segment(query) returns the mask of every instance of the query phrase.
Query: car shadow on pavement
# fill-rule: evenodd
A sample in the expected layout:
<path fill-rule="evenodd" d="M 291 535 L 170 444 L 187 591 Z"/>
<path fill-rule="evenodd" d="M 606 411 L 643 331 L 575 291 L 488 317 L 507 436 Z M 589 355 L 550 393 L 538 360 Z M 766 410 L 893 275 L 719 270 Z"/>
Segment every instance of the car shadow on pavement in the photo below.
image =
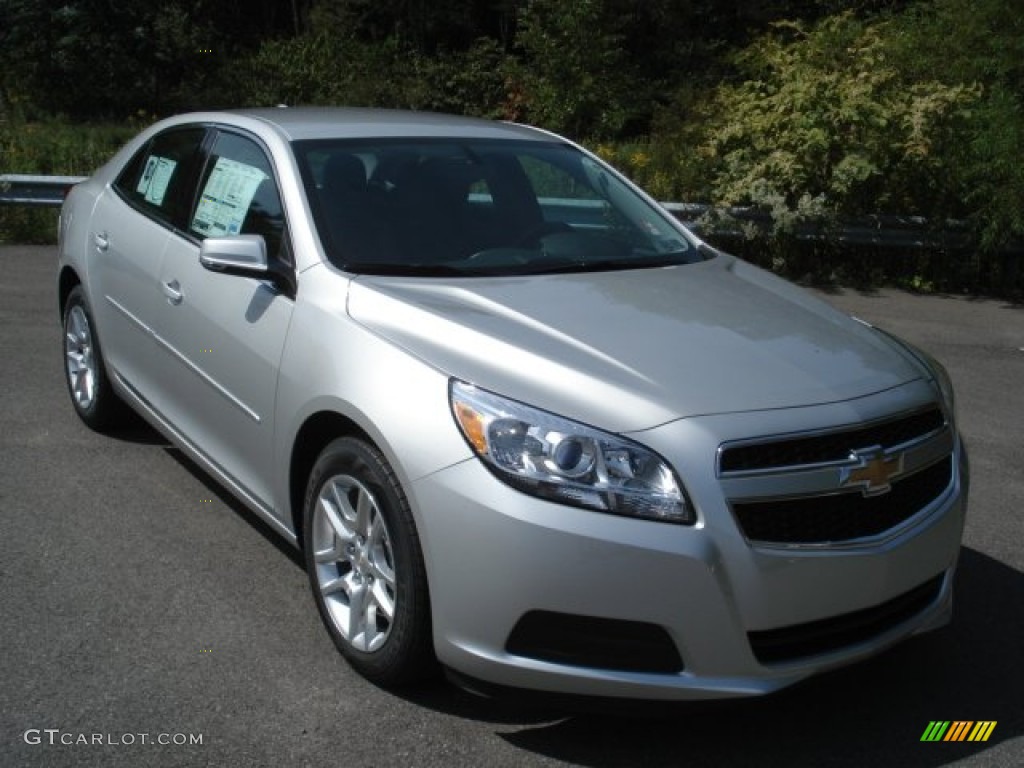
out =
<path fill-rule="evenodd" d="M 123 423 L 118 424 L 116 431 L 112 436 L 121 441 L 143 445 L 162 446 L 165 452 L 221 502 L 244 519 L 279 551 L 283 553 L 301 569 L 305 569 L 301 553 L 282 538 L 280 534 L 233 495 L 218 481 L 168 440 L 142 417 L 133 411 L 127 411 Z"/>
<path fill-rule="evenodd" d="M 304 572 L 305 566 L 301 552 L 284 539 L 281 534 L 232 494 L 217 480 L 203 469 L 178 448 L 168 443 L 165 448 L 166 453 L 201 483 L 222 503 L 246 521 L 276 549 L 290 560 Z"/>
<path fill-rule="evenodd" d="M 125 408 L 123 418 L 119 418 L 116 429 L 108 434 L 120 441 L 141 445 L 162 445 L 169 446 L 170 442 L 141 416 L 132 410 Z"/>
<path fill-rule="evenodd" d="M 949 627 L 911 640 L 870 661 L 825 675 L 765 698 L 708 704 L 625 703 L 594 714 L 555 709 L 516 709 L 508 703 L 475 698 L 466 693 L 440 690 L 410 698 L 418 703 L 477 721 L 542 723 L 497 734 L 524 751 L 582 766 L 731 766 L 735 765 L 782 766 L 940 766 L 991 750 L 1024 734 L 1024 653 L 1024 574 L 973 549 L 963 548 L 957 580 L 955 619 Z M 921 742 L 922 736 L 931 721 L 997 721 L 988 742 Z"/>

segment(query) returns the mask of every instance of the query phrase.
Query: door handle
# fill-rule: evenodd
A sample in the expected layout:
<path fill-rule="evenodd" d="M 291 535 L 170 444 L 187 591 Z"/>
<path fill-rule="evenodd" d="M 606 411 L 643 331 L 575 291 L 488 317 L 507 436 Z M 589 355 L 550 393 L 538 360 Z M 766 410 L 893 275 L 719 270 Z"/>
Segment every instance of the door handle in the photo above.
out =
<path fill-rule="evenodd" d="M 162 289 L 169 302 L 174 305 L 177 305 L 181 303 L 183 299 L 183 293 L 180 289 L 180 283 L 176 280 L 162 283 Z"/>
<path fill-rule="evenodd" d="M 94 242 L 98 250 L 105 251 L 109 248 L 109 240 L 106 231 L 102 232 L 94 233 Z"/>

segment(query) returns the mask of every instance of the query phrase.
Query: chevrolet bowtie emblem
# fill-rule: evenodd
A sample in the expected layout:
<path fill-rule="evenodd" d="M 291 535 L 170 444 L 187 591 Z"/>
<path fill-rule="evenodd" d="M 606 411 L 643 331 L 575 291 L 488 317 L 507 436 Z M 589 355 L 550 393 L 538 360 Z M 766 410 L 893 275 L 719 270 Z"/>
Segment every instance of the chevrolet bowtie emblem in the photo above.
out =
<path fill-rule="evenodd" d="M 840 487 L 860 488 L 865 498 L 890 492 L 892 479 L 902 474 L 904 470 L 904 453 L 887 456 L 880 446 L 851 452 L 850 459 L 857 465 L 841 468 L 840 473 Z"/>

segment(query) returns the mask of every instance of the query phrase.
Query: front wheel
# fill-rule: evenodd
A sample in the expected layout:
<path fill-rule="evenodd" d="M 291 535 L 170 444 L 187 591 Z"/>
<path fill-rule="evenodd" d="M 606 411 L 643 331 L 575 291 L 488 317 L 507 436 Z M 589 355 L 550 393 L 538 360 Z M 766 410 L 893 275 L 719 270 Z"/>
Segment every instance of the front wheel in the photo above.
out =
<path fill-rule="evenodd" d="M 304 506 L 304 553 L 311 586 L 320 615 L 337 647 L 354 668 L 373 683 L 396 687 L 423 679 L 435 670 L 436 662 L 433 655 L 429 601 L 425 569 L 416 528 L 403 491 L 386 459 L 376 448 L 359 439 L 347 437 L 332 441 L 321 453 L 310 476 Z"/>

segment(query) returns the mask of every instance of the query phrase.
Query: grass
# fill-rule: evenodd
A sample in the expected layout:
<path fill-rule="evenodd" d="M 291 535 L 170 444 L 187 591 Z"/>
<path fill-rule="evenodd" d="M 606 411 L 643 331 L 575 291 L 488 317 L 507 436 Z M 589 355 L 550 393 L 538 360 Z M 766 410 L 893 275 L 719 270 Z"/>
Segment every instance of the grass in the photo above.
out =
<path fill-rule="evenodd" d="M 56 121 L 42 123 L 0 120 L 0 174 L 60 175 L 87 176 L 109 159 L 123 144 L 140 130 L 141 125 L 136 121 L 114 124 L 78 124 Z M 0 243 L 54 243 L 56 235 L 57 210 L 4 206 L 0 210 Z"/>

